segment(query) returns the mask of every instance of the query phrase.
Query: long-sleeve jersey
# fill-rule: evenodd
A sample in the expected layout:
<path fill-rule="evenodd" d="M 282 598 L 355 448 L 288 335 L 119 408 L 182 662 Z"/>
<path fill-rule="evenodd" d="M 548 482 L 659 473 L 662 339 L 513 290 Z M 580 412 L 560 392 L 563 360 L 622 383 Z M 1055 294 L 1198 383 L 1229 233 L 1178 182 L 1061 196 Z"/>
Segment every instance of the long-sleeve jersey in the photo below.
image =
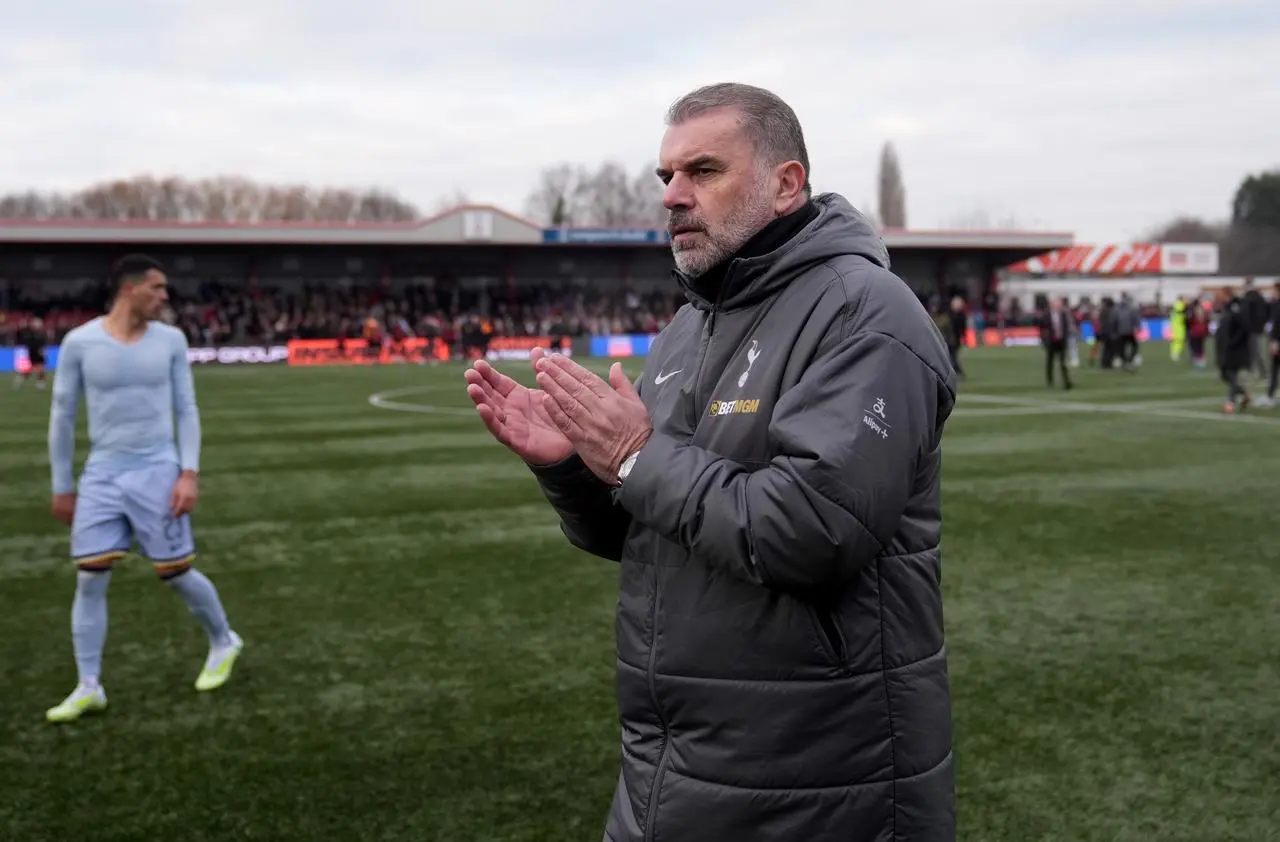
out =
<path fill-rule="evenodd" d="M 150 322 L 143 336 L 132 344 L 119 341 L 106 332 L 102 316 L 71 331 L 62 342 L 57 359 L 49 426 L 48 443 L 54 494 L 70 493 L 75 487 L 73 472 L 77 410 L 81 392 L 87 405 L 90 452 L 85 466 L 121 471 L 159 462 L 178 462 L 183 470 L 199 470 L 201 429 L 185 335 L 179 330 L 160 322 Z"/>

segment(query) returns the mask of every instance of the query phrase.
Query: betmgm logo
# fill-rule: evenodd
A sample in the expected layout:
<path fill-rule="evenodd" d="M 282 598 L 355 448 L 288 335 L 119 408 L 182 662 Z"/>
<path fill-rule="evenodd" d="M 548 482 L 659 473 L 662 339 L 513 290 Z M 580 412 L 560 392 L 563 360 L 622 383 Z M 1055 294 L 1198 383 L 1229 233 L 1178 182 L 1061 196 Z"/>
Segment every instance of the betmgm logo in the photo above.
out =
<path fill-rule="evenodd" d="M 709 407 L 709 417 L 716 417 L 732 415 L 739 415 L 756 414 L 759 409 L 760 399 L 737 399 L 733 400 L 713 400 Z"/>

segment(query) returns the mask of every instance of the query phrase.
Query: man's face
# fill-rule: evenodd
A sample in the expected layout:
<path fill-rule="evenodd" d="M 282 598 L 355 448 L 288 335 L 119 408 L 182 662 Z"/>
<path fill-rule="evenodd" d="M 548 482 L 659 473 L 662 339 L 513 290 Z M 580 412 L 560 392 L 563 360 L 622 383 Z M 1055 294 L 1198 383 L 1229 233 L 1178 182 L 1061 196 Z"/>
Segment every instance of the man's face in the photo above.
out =
<path fill-rule="evenodd" d="M 139 281 L 126 281 L 123 292 L 127 295 L 127 299 L 133 312 L 143 319 L 152 320 L 160 318 L 165 304 L 168 300 L 166 275 L 157 270 L 149 270 Z"/>
<path fill-rule="evenodd" d="M 690 276 L 702 275 L 734 254 L 744 243 L 776 217 L 772 192 L 772 174 L 758 166 L 755 150 L 738 125 L 737 111 L 722 108 L 669 127 L 664 135 L 659 156 L 659 175 L 665 181 L 664 205 L 669 211 L 668 229 L 677 269 Z"/>

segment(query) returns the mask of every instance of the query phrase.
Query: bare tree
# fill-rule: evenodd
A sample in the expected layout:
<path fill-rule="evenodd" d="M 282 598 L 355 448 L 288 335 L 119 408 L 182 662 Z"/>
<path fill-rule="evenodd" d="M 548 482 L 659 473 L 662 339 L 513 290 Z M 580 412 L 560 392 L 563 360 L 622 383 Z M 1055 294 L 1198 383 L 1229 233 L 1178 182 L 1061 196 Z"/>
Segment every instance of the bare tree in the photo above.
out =
<path fill-rule="evenodd" d="M 543 169 L 539 176 L 538 181 L 526 201 L 526 214 L 531 218 L 553 227 L 582 225 L 577 217 L 575 204 L 578 200 L 578 186 L 585 169 L 563 162 Z"/>
<path fill-rule="evenodd" d="M 635 223 L 644 227 L 663 228 L 667 225 L 668 213 L 663 204 L 663 184 L 655 174 L 656 162 L 649 162 L 635 177 L 631 184 L 632 217 Z"/>
<path fill-rule="evenodd" d="M 579 182 L 581 207 L 592 225 L 607 227 L 625 227 L 633 224 L 633 200 L 631 194 L 631 179 L 622 165 L 609 160 L 589 177 Z"/>
<path fill-rule="evenodd" d="M 905 228 L 907 223 L 905 186 L 897 153 L 891 142 L 886 142 L 882 149 L 879 165 L 878 184 L 878 215 L 882 225 L 889 228 Z"/>
<path fill-rule="evenodd" d="M 662 185 L 653 173 L 653 163 L 649 164 L 634 175 L 630 175 L 620 162 L 606 161 L 593 171 L 584 166 L 561 163 L 543 170 L 526 203 L 527 215 L 543 224 L 551 226 L 630 228 L 653 228 L 665 225 L 666 215 L 662 205 Z"/>
<path fill-rule="evenodd" d="M 220 176 L 193 181 L 174 177 L 157 178 L 148 175 L 97 183 L 71 194 L 27 192 L 0 197 L 0 218 L 70 218 L 256 222 L 271 221 L 315 221 L 340 222 L 412 220 L 422 216 L 413 205 L 382 189 L 325 188 L 317 189 L 302 185 L 265 185 L 237 176 Z"/>

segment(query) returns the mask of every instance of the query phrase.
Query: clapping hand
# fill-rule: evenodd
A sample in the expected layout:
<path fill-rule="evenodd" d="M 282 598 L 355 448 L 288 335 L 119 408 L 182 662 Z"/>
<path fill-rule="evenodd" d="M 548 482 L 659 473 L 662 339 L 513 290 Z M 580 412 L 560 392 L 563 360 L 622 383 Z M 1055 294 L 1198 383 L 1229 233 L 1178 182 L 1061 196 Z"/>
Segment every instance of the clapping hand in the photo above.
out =
<path fill-rule="evenodd" d="M 608 382 L 570 359 L 559 354 L 541 357 L 534 361 L 537 382 L 543 391 L 542 399 L 547 414 L 557 430 L 571 445 L 590 470 L 603 481 L 614 485 L 621 464 L 630 454 L 638 451 L 653 433 L 650 414 L 618 362 L 611 367 Z"/>
<path fill-rule="evenodd" d="M 499 372 L 485 360 L 479 360 L 463 374 L 467 382 L 467 393 L 476 406 L 481 419 L 494 438 L 529 463 L 535 465 L 550 465 L 561 461 L 573 454 L 574 446 L 556 425 L 544 406 L 545 395 L 539 391 L 527 388 L 510 377 Z M 535 369 L 544 357 L 543 349 L 535 348 L 530 360 Z"/>

